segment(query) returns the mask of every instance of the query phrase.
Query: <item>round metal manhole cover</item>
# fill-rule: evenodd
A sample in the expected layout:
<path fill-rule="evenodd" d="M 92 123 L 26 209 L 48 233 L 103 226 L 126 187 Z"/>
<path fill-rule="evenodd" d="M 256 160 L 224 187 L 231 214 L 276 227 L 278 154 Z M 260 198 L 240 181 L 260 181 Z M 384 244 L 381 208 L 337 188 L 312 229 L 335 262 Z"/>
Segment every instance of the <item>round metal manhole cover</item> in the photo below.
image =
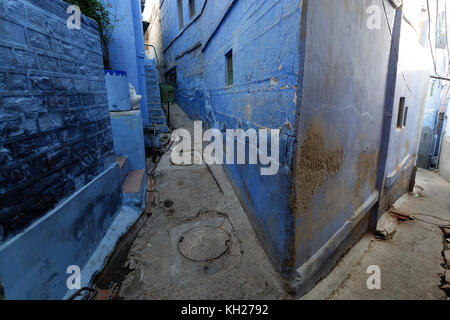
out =
<path fill-rule="evenodd" d="M 231 237 L 229 233 L 220 228 L 212 226 L 203 226 L 199 227 L 196 227 L 185 232 L 178 240 L 178 249 L 182 256 L 189 260 L 197 262 L 211 261 L 221 257 L 227 253 L 231 244 Z"/>

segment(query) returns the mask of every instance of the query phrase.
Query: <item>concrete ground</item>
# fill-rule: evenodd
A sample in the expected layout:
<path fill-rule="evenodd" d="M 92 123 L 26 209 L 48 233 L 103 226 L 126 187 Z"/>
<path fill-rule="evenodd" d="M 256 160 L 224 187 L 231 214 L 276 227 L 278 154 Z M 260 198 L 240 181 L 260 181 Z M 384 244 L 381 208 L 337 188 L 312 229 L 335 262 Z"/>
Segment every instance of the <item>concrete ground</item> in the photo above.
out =
<path fill-rule="evenodd" d="M 403 300 L 418 299 L 430 299 L 437 300 L 446 299 L 446 294 L 440 289 L 441 279 L 445 271 L 442 265 L 444 261 L 442 254 L 445 245 L 442 230 L 435 225 L 417 221 L 405 221 L 398 224 L 397 231 L 391 240 L 377 240 L 373 235 L 368 234 L 356 244 L 329 275 L 316 285 L 317 286 L 302 299 L 330 299 L 334 300 L 351 299 Z M 443 223 L 445 222 L 417 214 L 427 214 L 450 220 L 450 184 L 433 172 L 418 169 L 416 184 L 419 196 L 408 194 L 395 204 L 403 212 L 416 215 L 419 219 L 434 223 Z M 370 275 L 367 271 L 368 267 L 374 265 L 379 266 L 381 271 L 381 290 L 368 290 L 367 281 Z"/>
<path fill-rule="evenodd" d="M 172 165 L 169 150 L 162 157 L 155 170 L 152 215 L 140 232 L 131 249 L 127 266 L 131 271 L 122 283 L 119 295 L 126 299 L 285 299 L 289 296 L 281 288 L 276 274 L 258 241 L 248 219 L 237 198 L 221 166 L 192 165 L 182 166 Z M 193 123 L 177 105 L 171 105 L 171 123 L 174 128 L 184 128 L 193 133 Z"/>

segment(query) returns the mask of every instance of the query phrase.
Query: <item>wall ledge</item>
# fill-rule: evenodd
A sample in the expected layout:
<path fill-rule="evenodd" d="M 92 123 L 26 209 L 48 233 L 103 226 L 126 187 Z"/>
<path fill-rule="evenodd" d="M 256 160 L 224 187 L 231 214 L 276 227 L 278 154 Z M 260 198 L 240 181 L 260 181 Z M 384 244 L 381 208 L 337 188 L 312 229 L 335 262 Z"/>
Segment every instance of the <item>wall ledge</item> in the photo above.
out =
<path fill-rule="evenodd" d="M 390 188 L 397 180 L 397 179 L 402 171 L 406 168 L 406 165 L 408 161 L 410 158 L 410 154 L 407 154 L 398 167 L 389 174 L 386 178 L 386 188 Z"/>
<path fill-rule="evenodd" d="M 354 231 L 368 217 L 371 210 L 379 199 L 379 191 L 372 192 L 372 194 L 361 207 L 357 209 L 350 219 L 345 222 L 342 226 L 311 258 L 297 269 L 293 280 L 288 281 L 288 290 L 301 296 L 307 293 L 318 281 L 329 273 L 334 267 L 336 262 L 345 251 L 348 243 L 352 244 L 353 240 L 349 239 L 351 235 L 365 232 L 367 228 L 361 228 L 358 233 Z"/>
<path fill-rule="evenodd" d="M 62 299 L 67 289 L 66 280 L 71 275 L 66 273 L 68 266 L 76 265 L 82 268 L 97 249 L 119 212 L 120 206 L 120 184 L 119 165 L 114 163 L 81 189 L 75 192 L 19 234 L 0 245 L 0 273 L 7 299 Z"/>

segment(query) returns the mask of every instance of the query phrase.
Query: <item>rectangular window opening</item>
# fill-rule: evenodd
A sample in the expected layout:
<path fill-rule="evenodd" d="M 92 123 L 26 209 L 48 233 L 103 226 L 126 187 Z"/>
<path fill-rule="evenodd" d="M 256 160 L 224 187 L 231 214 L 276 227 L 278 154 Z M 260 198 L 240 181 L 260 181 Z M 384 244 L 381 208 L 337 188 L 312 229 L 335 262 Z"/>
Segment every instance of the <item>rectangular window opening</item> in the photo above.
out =
<path fill-rule="evenodd" d="M 233 80 L 233 53 L 231 49 L 226 55 L 226 69 L 227 75 L 226 82 L 227 86 L 232 86 L 234 81 Z"/>
<path fill-rule="evenodd" d="M 195 0 L 189 0 L 189 6 L 190 18 L 193 18 L 195 15 Z"/>
<path fill-rule="evenodd" d="M 179 24 L 179 28 L 180 30 L 183 29 L 184 25 L 183 14 L 183 5 L 182 0 L 178 0 L 177 2 L 178 6 L 178 14 Z"/>
<path fill-rule="evenodd" d="M 173 68 L 165 73 L 165 80 L 167 84 L 170 84 L 174 86 L 175 88 L 176 82 L 176 76 L 177 74 L 176 67 Z"/>
<path fill-rule="evenodd" d="M 405 97 L 401 97 L 400 100 L 398 112 L 397 127 L 399 129 L 401 129 L 403 126 L 404 119 L 405 103 Z"/>
<path fill-rule="evenodd" d="M 406 107 L 404 111 L 404 114 L 403 127 L 406 127 L 408 114 L 409 107 Z"/>

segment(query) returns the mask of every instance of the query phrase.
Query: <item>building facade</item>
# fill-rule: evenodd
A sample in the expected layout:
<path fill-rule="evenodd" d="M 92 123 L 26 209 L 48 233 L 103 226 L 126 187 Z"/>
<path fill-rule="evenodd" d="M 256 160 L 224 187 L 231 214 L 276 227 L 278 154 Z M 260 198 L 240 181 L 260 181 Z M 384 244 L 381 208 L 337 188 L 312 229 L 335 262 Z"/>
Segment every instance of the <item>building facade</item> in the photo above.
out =
<path fill-rule="evenodd" d="M 257 165 L 224 165 L 230 180 L 276 270 L 284 277 L 287 289 L 299 293 L 306 292 L 316 281 L 327 273 L 344 251 L 376 222 L 380 213 L 408 190 L 415 166 L 419 141 L 418 129 L 421 123 L 430 67 L 423 32 L 423 3 L 419 1 L 355 1 L 349 0 L 279 1 L 232 0 L 224 1 L 193 0 L 147 1 L 147 15 L 155 25 L 149 27 L 146 37 L 156 47 L 165 81 L 175 84 L 176 101 L 189 116 L 217 129 L 280 129 L 280 170 L 276 176 L 261 176 Z"/>
<path fill-rule="evenodd" d="M 126 155 L 116 156 L 113 144 L 119 140 L 114 137 L 108 105 L 100 40 L 97 23 L 83 15 L 80 16 L 80 29 L 68 28 L 67 21 L 71 14 L 67 2 L 51 0 L 6 0 L 0 2 L 0 129 L 0 272 L 2 292 L 7 299 L 61 299 L 73 293 L 73 288 L 67 285 L 70 272 L 80 271 L 80 286 L 87 286 L 121 237 L 137 219 L 142 211 L 140 200 L 144 189 L 144 181 L 139 191 L 128 191 L 122 186 L 132 165 Z M 143 182 L 144 170 L 139 174 Z M 139 124 L 142 136 L 142 120 Z"/>

